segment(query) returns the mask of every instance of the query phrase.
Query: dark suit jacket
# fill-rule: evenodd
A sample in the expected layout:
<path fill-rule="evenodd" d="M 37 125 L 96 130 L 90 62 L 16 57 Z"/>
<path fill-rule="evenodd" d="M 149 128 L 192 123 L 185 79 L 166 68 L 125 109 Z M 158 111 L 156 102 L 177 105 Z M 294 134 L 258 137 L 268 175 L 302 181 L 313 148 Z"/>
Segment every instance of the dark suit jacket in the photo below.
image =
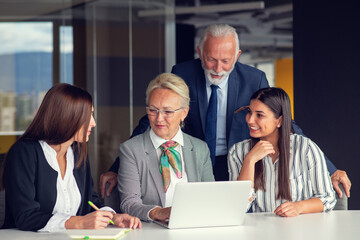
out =
<path fill-rule="evenodd" d="M 261 88 L 269 87 L 265 74 L 261 71 L 255 68 L 236 62 L 234 69 L 229 75 L 226 117 L 226 131 L 228 150 L 236 143 L 250 137 L 248 128 L 245 119 L 246 111 L 236 114 L 233 112 L 240 107 L 249 105 L 252 94 L 256 91 Z M 208 104 L 206 88 L 206 81 L 203 69 L 202 70 L 200 58 L 195 60 L 175 65 L 172 70 L 173 73 L 184 79 L 190 90 L 190 110 L 185 122 L 185 127 L 183 131 L 193 136 L 204 140 L 206 115 Z"/>
<path fill-rule="evenodd" d="M 252 94 L 259 89 L 269 87 L 269 85 L 264 72 L 250 66 L 236 62 L 233 71 L 229 74 L 228 87 L 227 114 L 226 119 L 226 126 L 227 146 L 228 150 L 236 143 L 249 138 L 249 130 L 245 120 L 246 110 L 234 115 L 234 111 L 240 107 L 249 105 Z M 172 72 L 183 78 L 186 83 L 189 87 L 190 93 L 190 108 L 189 113 L 185 121 L 185 125 L 184 132 L 200 139 L 205 140 L 205 120 L 208 103 L 207 99 L 206 82 L 204 71 L 199 58 L 194 60 L 178 64 L 173 67 Z M 150 124 L 146 115 L 140 121 L 138 125 L 131 136 L 134 136 L 144 132 Z M 328 169 L 331 174 L 336 171 L 336 168 L 326 157 Z M 299 134 L 304 135 L 301 129 L 295 124 L 293 124 L 295 132 Z M 110 170 L 116 172 L 118 164 L 114 163 Z"/>
<path fill-rule="evenodd" d="M 36 231 L 44 227 L 52 216 L 53 209 L 56 202 L 57 194 L 56 184 L 58 173 L 48 164 L 39 142 L 34 140 L 22 140 L 16 142 L 10 149 L 7 155 L 4 174 L 5 196 L 5 219 L 3 228 L 18 228 L 22 230 L 27 230 Z M 89 162 L 87 160 L 86 167 L 81 166 L 72 170 L 81 195 L 81 203 L 76 215 L 85 215 L 92 211 L 88 201 L 93 201 L 95 205 L 101 206 L 101 202 L 97 195 L 93 190 L 93 184 Z M 75 149 L 74 154 L 77 160 L 77 154 Z"/>

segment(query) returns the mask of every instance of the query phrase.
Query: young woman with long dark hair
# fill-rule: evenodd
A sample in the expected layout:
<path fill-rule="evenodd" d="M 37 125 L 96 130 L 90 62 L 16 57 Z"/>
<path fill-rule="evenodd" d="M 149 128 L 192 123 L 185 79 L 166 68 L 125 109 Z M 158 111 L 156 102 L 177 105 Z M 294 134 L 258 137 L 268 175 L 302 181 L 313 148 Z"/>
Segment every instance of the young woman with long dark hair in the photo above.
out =
<path fill-rule="evenodd" d="M 281 216 L 294 216 L 305 213 L 328 211 L 334 207 L 336 202 L 335 195 L 325 161 L 324 155 L 317 145 L 308 138 L 293 133 L 290 102 L 289 98 L 285 91 L 279 88 L 263 88 L 253 94 L 250 105 L 246 107 L 248 111 L 246 119 L 250 132 L 251 139 L 245 140 L 236 144 L 230 149 L 228 157 L 230 180 L 251 180 L 253 184 L 253 193 L 250 199 L 249 210 L 256 212 L 272 212 Z"/>
<path fill-rule="evenodd" d="M 93 115 L 92 97 L 88 92 L 80 88 L 67 84 L 57 84 L 47 92 L 37 113 L 31 124 L 17 142 L 12 146 L 7 154 L 3 179 L 6 192 L 6 214 L 3 228 L 15 227 L 22 230 L 43 231 L 52 232 L 75 228 L 94 229 L 105 228 L 112 218 L 116 226 L 134 228 L 142 226 L 140 220 L 127 214 L 115 214 L 106 210 L 94 211 L 87 201 L 91 201 L 100 207 L 101 203 L 93 189 L 93 183 L 87 155 L 87 143 L 92 128 L 96 125 Z"/>

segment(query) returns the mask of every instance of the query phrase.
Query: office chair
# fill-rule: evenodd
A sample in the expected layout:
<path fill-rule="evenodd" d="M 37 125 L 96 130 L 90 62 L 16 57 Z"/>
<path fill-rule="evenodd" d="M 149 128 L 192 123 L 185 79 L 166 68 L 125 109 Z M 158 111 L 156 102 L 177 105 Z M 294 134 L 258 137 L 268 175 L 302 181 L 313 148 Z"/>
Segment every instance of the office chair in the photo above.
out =
<path fill-rule="evenodd" d="M 342 184 L 339 184 L 339 186 L 342 192 L 342 197 L 341 199 L 337 193 L 336 194 L 336 198 L 337 202 L 333 210 L 348 210 L 348 197 L 346 195 L 344 188 Z"/>

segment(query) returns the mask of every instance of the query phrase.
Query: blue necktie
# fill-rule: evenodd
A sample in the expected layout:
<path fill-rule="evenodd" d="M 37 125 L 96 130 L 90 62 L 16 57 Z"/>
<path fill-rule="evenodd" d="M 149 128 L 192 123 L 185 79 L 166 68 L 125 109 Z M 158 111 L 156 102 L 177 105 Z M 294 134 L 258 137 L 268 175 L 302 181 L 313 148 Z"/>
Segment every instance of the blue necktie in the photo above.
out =
<path fill-rule="evenodd" d="M 217 89 L 220 88 L 216 85 L 211 85 L 212 91 L 209 102 L 207 112 L 206 118 L 205 133 L 205 140 L 209 147 L 211 160 L 213 165 L 215 165 L 215 160 L 216 140 L 217 120 Z"/>

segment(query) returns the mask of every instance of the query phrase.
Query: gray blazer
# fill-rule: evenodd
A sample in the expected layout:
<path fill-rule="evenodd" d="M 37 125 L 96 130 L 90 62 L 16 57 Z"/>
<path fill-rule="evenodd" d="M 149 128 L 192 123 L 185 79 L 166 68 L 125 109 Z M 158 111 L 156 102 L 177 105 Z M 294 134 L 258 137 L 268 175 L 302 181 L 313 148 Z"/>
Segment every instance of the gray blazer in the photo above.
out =
<path fill-rule="evenodd" d="M 120 145 L 120 164 L 118 174 L 118 188 L 120 196 L 120 207 L 121 211 L 137 217 L 144 221 L 148 220 L 147 215 L 150 210 L 157 206 L 164 206 L 165 202 L 165 194 L 162 177 L 159 171 L 159 160 L 155 149 L 150 138 L 150 128 L 146 132 L 130 139 Z M 189 182 L 214 181 L 214 179 L 208 146 L 205 142 L 201 140 L 184 133 L 184 145 L 182 148 L 185 167 Z"/>

